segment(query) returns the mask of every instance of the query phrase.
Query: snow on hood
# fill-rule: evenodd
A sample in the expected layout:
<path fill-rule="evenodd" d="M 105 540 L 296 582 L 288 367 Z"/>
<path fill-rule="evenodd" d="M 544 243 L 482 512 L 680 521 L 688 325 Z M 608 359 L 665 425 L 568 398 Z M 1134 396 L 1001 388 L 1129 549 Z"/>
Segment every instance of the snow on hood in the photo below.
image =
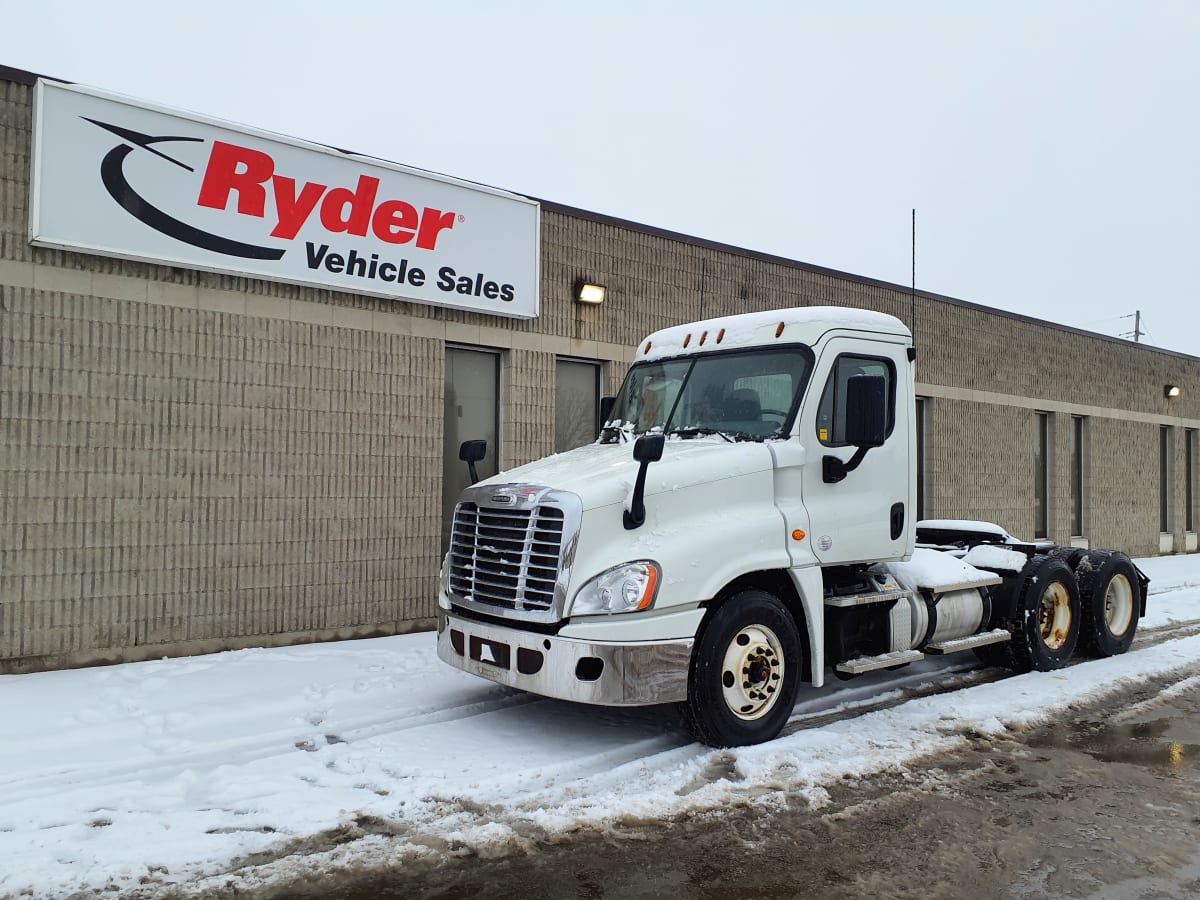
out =
<path fill-rule="evenodd" d="M 492 486 L 520 483 L 541 485 L 578 494 L 585 510 L 625 502 L 635 482 L 639 465 L 633 458 L 633 442 L 608 444 L 595 443 L 544 458 L 513 469 L 501 472 L 480 483 Z M 749 441 L 731 443 L 716 435 L 685 439 L 667 438 L 662 459 L 650 464 L 647 472 L 646 495 L 650 496 L 714 480 L 714 473 L 719 472 L 722 479 L 761 471 L 771 467 L 771 455 L 765 443 Z"/>

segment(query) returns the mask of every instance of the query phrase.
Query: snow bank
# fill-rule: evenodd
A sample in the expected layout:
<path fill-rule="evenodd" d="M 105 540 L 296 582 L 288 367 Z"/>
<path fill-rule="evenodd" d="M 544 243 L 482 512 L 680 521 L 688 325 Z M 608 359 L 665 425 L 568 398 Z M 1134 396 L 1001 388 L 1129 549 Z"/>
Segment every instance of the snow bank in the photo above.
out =
<path fill-rule="evenodd" d="M 793 716 L 793 732 L 767 746 L 715 751 L 690 742 L 668 708 L 622 711 L 574 705 L 516 693 L 446 667 L 436 659 L 432 634 L 230 653 L 82 670 L 0 677 L 0 722 L 8 739 L 0 744 L 0 895 L 56 896 L 108 888 L 124 895 L 225 888 L 236 860 L 280 858 L 236 875 L 237 886 L 383 858 L 391 862 L 448 854 L 500 855 L 586 827 L 604 830 L 743 803 L 825 802 L 827 787 L 841 779 L 897 769 L 976 735 L 1028 727 L 1113 690 L 1175 671 L 1194 673 L 1200 654 L 1200 635 L 1144 646 L 1122 657 L 982 684 L 973 677 L 974 660 L 958 656 L 804 692 Z M 1142 628 L 1200 621 L 1200 556 L 1138 562 L 1146 571 L 1183 586 L 1155 594 Z M 854 709 L 923 682 L 961 689 L 828 723 L 829 712 Z"/>

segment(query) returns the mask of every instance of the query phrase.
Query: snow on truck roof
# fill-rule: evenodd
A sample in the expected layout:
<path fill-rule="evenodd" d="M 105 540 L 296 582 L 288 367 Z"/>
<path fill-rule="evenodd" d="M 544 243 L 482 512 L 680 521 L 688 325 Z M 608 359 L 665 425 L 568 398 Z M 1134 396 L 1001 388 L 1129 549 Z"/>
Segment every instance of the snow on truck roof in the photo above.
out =
<path fill-rule="evenodd" d="M 897 317 L 873 311 L 846 307 L 816 306 L 789 308 L 719 317 L 662 329 L 646 337 L 637 348 L 636 359 L 641 360 L 743 346 L 768 345 L 777 342 L 814 344 L 828 331 L 839 329 L 867 331 L 906 338 L 912 337 L 909 330 Z"/>

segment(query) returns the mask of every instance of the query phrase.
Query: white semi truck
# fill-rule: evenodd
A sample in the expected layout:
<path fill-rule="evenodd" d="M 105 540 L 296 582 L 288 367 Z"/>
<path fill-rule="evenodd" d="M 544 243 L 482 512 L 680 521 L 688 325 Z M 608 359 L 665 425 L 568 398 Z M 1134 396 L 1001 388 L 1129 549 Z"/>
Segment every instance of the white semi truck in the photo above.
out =
<path fill-rule="evenodd" d="M 986 662 L 1021 671 L 1058 669 L 1077 652 L 1106 657 L 1127 650 L 1145 606 L 1148 580 L 1124 554 L 1021 543 L 993 524 L 964 521 L 916 522 L 914 348 L 909 330 L 893 316 L 855 309 L 810 307 L 731 316 L 664 329 L 644 339 L 595 443 L 496 475 L 465 490 L 457 505 L 439 590 L 438 653 L 448 664 L 499 683 L 554 698 L 611 706 L 681 702 L 691 733 L 712 746 L 744 745 L 773 739 L 787 722 L 801 683 L 822 686 L 827 672 L 845 678 L 913 662 L 927 655 L 972 651 Z M 483 442 L 466 442 L 459 453 L 473 470 Z"/>

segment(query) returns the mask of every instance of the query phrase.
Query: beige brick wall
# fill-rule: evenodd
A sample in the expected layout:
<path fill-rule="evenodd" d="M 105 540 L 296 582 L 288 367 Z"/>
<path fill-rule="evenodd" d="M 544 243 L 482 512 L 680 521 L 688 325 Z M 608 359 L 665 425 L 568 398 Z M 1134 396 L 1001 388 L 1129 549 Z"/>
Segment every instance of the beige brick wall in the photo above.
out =
<path fill-rule="evenodd" d="M 493 348 L 502 352 L 502 465 L 509 468 L 554 450 L 554 361 L 561 356 L 603 361 L 608 392 L 616 392 L 639 338 L 657 328 L 697 318 L 795 305 L 832 304 L 879 309 L 913 323 L 913 299 L 906 290 L 546 205 L 543 209 L 541 317 L 523 321 L 29 246 L 27 221 L 32 88 L 0 81 L 0 671 L 404 630 L 429 624 L 439 560 L 444 349 L 447 342 Z M 1158 424 L 1176 425 L 1176 547 L 1183 547 L 1182 428 L 1200 425 L 1200 360 L 1068 332 L 923 294 L 916 299 L 917 376 L 930 400 L 927 434 L 928 515 L 994 519 L 1020 535 L 1033 532 L 1033 410 L 1055 412 L 1052 538 L 1070 538 L 1069 415 L 1090 416 L 1088 534 L 1092 544 L 1151 554 L 1158 548 Z M 599 308 L 571 301 L 577 280 L 603 282 L 610 294 Z M 1185 397 L 1167 402 L 1160 391 L 1166 382 L 1186 385 Z"/>
<path fill-rule="evenodd" d="M 424 338 L 2 287 L 3 379 L 0 393 L 5 432 L 0 482 L 5 511 L 0 561 L 5 580 L 0 602 L 0 659 L 268 633 L 291 633 L 364 627 L 388 631 L 431 616 L 441 507 L 432 486 L 441 478 L 440 424 L 442 343 Z"/>

